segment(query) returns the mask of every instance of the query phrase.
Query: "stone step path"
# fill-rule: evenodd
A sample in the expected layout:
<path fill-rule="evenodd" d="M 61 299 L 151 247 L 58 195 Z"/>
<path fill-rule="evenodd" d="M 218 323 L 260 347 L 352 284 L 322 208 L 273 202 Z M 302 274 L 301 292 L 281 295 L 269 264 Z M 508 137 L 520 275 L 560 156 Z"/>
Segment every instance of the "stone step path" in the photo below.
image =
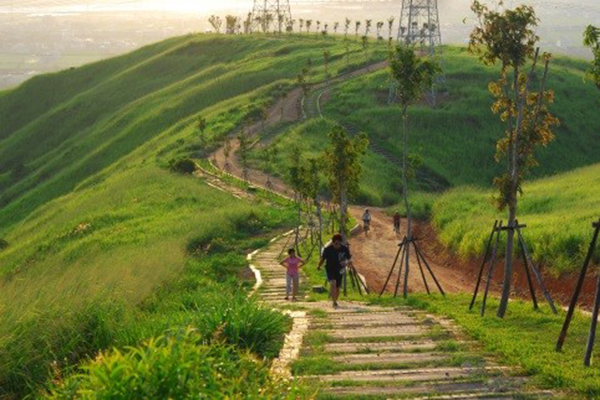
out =
<path fill-rule="evenodd" d="M 286 339 L 280 358 L 273 362 L 279 372 L 292 371 L 295 378 L 318 390 L 318 398 L 405 398 L 468 399 L 479 398 L 508 399 L 528 397 L 535 398 L 552 396 L 552 393 L 535 392 L 527 388 L 527 381 L 516 369 L 499 365 L 484 356 L 473 341 L 465 339 L 452 322 L 409 307 L 382 307 L 341 300 L 340 308 L 334 310 L 329 302 L 311 301 L 305 280 L 302 275 L 298 302 L 285 301 L 285 273 L 278 260 L 286 239 L 273 240 L 267 249 L 255 255 L 250 263 L 261 272 L 263 283 L 257 294 L 270 306 L 303 311 L 288 311 L 294 319 L 292 331 Z"/>

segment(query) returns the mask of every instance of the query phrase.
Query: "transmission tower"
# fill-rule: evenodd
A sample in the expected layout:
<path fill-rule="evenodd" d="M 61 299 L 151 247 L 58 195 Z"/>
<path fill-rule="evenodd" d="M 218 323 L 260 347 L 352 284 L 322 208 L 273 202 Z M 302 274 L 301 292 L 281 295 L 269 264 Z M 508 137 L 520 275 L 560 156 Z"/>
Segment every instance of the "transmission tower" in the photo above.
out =
<path fill-rule="evenodd" d="M 281 33 L 285 28 L 285 24 L 292 20 L 291 11 L 289 0 L 254 0 L 254 4 L 252 13 L 252 17 L 254 29 L 259 29 L 265 32 L 269 32 L 272 28 Z"/>
<path fill-rule="evenodd" d="M 400 17 L 400 25 L 398 31 L 398 42 L 415 46 L 418 51 L 429 56 L 439 62 L 442 44 L 437 0 L 402 0 L 402 5 Z M 437 96 L 438 86 L 446 81 L 443 74 L 439 74 L 436 78 L 430 92 L 427 96 L 430 103 L 435 106 Z"/>

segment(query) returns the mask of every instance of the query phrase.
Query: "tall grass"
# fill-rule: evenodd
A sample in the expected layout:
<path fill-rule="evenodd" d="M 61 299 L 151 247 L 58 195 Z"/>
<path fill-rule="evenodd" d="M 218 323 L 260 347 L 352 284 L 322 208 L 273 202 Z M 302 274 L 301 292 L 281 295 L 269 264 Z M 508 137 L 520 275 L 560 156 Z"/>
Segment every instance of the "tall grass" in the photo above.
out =
<path fill-rule="evenodd" d="M 519 221 L 528 225 L 523 232 L 533 257 L 538 262 L 548 265 L 557 274 L 580 268 L 592 235 L 591 223 L 598 220 L 600 208 L 600 163 L 552 177 L 542 179 L 525 184 L 522 196 L 519 201 Z M 436 202 L 433 209 L 433 222 L 440 235 L 442 242 L 464 256 L 482 254 L 494 219 L 506 219 L 505 213 L 497 212 L 492 204 L 493 191 L 467 187 L 459 187 L 443 195 Z M 596 252 L 594 263 L 600 263 L 600 255 Z"/>

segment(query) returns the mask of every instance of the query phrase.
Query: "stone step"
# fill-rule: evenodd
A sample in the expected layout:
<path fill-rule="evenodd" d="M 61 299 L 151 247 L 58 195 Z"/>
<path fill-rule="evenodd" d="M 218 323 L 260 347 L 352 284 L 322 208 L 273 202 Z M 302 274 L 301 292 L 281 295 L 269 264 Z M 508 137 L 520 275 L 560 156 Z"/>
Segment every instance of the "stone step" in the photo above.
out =
<path fill-rule="evenodd" d="M 446 360 L 450 357 L 446 354 L 434 353 L 402 353 L 381 352 L 377 353 L 355 354 L 342 355 L 331 357 L 335 361 L 344 364 L 354 365 L 371 364 L 397 364 L 422 363 L 436 361 Z"/>
<path fill-rule="evenodd" d="M 328 343 L 324 345 L 324 351 L 332 353 L 355 353 L 363 351 L 394 351 L 403 352 L 419 350 L 434 350 L 437 346 L 437 342 L 429 340 L 425 340 L 421 341 L 412 341 L 390 342 L 373 342 L 365 343 L 355 342 L 333 343 Z"/>
<path fill-rule="evenodd" d="M 351 339 L 364 338 L 387 337 L 395 337 L 418 336 L 425 334 L 428 330 L 427 328 L 420 326 L 412 325 L 414 326 L 403 326 L 391 328 L 376 328 L 354 329 L 353 328 L 347 329 L 335 329 L 331 330 L 325 329 L 324 331 L 330 336 L 337 339 Z"/>
<path fill-rule="evenodd" d="M 466 398 L 463 396 L 468 396 L 483 397 L 482 394 L 504 396 L 515 391 L 522 383 L 521 379 L 513 380 L 500 379 L 498 380 L 491 379 L 478 382 L 427 383 L 408 386 L 364 386 L 334 387 L 324 389 L 324 393 L 335 397 L 366 396 L 403 396 L 427 397 L 439 395 L 452 396 L 448 398 Z"/>
<path fill-rule="evenodd" d="M 355 371 L 342 371 L 337 374 L 305 376 L 308 379 L 317 379 L 326 382 L 353 381 L 360 382 L 409 381 L 419 382 L 428 381 L 447 381 L 462 378 L 475 377 L 496 374 L 511 370 L 507 367 L 495 367 L 464 368 L 462 367 L 450 367 L 428 368 L 385 370 Z"/>
<path fill-rule="evenodd" d="M 412 320 L 383 321 L 372 320 L 362 321 L 329 321 L 325 320 L 323 321 L 315 322 L 310 325 L 316 328 L 331 326 L 335 328 L 343 328 L 347 329 L 352 328 L 363 328 L 386 327 L 420 326 L 427 326 Z"/>

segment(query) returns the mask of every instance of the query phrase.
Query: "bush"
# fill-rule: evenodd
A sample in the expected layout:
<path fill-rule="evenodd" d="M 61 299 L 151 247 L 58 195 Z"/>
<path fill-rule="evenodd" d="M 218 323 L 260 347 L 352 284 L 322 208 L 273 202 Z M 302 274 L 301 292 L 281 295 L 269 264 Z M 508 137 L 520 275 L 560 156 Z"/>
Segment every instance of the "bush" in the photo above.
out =
<path fill-rule="evenodd" d="M 6 240 L 2 239 L 0 239 L 0 251 L 1 251 L 5 249 L 9 246 L 9 244 Z"/>
<path fill-rule="evenodd" d="M 174 172 L 185 174 L 192 174 L 196 169 L 196 165 L 194 161 L 188 158 L 183 158 L 181 159 L 172 159 L 169 163 L 170 169 Z"/>
<path fill-rule="evenodd" d="M 283 384 L 270 377 L 268 365 L 245 352 L 240 352 L 228 346 L 211 346 L 204 344 L 200 336 L 192 329 L 188 329 L 181 337 L 162 337 L 149 341 L 145 344 L 122 353 L 116 350 L 103 353 L 83 368 L 83 374 L 73 376 L 54 387 L 51 397 L 57 399 L 71 399 L 89 397 L 92 393 L 94 398 L 152 399 L 157 398 L 254 398 L 262 397 L 282 396 L 287 389 Z"/>

